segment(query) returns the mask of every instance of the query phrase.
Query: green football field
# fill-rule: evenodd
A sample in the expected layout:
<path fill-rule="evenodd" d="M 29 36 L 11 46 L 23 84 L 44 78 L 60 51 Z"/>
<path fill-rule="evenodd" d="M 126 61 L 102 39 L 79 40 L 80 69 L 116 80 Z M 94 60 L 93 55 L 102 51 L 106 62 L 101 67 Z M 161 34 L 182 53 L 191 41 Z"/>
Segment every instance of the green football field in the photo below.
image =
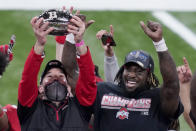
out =
<path fill-rule="evenodd" d="M 104 53 L 99 40 L 97 40 L 95 36 L 97 32 L 101 29 L 105 29 L 109 30 L 109 25 L 112 24 L 114 28 L 114 38 L 117 44 L 117 47 L 115 47 L 115 52 L 117 57 L 119 61 L 119 66 L 123 63 L 125 55 L 132 50 L 139 49 L 145 50 L 151 54 L 154 59 L 155 65 L 155 73 L 159 78 L 162 84 L 161 74 L 160 76 L 157 55 L 151 41 L 143 32 L 139 25 L 139 21 L 144 20 L 142 21 L 153 20 L 158 21 L 151 14 L 151 12 L 130 12 L 108 11 L 85 11 L 81 12 L 86 15 L 88 20 L 93 19 L 96 21 L 93 25 L 88 28 L 85 35 L 85 42 L 90 48 L 93 59 L 95 64 L 99 66 L 99 70 L 102 77 L 104 78 L 103 73 L 103 61 Z M 30 24 L 30 21 L 33 16 L 39 15 L 42 11 L 0 11 L 0 44 L 7 44 L 12 34 L 16 34 L 16 44 L 13 50 L 14 54 L 14 59 L 9 65 L 0 81 L 1 88 L 0 89 L 0 104 L 4 106 L 4 105 L 9 104 L 17 104 L 17 90 L 18 86 L 21 76 L 25 60 L 26 60 L 27 56 L 35 42 L 35 38 Z M 163 24 L 163 34 L 170 52 L 174 59 L 177 65 L 182 65 L 182 57 L 185 56 L 189 62 L 190 66 L 193 71 L 196 69 L 196 51 L 190 46 L 181 38 L 172 32 L 167 28 Z M 175 17 L 182 22 L 194 32 L 196 33 L 196 23 L 195 12 L 190 12 L 186 13 L 182 12 L 172 12 L 171 14 Z M 55 58 L 55 41 L 53 36 L 49 36 L 47 44 L 45 49 L 46 57 L 43 64 L 45 65 L 48 60 Z M 191 131 L 181 116 L 180 121 L 181 127 L 181 131 Z"/>

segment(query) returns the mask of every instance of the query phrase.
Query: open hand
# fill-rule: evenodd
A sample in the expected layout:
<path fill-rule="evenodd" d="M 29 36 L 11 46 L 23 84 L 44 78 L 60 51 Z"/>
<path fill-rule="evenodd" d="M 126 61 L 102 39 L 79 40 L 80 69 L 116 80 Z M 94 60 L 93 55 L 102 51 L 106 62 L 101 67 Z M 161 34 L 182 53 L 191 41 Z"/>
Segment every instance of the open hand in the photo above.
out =
<path fill-rule="evenodd" d="M 74 15 L 70 21 L 71 24 L 68 25 L 68 31 L 69 33 L 73 33 L 75 42 L 78 43 L 83 39 L 83 36 L 86 28 L 85 26 L 85 22 L 84 22 L 76 15 L 79 15 L 79 11 L 77 11 L 75 17 Z"/>
<path fill-rule="evenodd" d="M 48 28 L 49 23 L 48 22 L 44 23 L 43 20 L 43 18 L 38 19 L 38 17 L 34 17 L 33 19 L 32 17 L 31 23 L 34 33 L 37 39 L 37 42 L 38 44 L 43 46 L 43 44 L 44 46 L 47 40 L 46 36 L 55 28 L 52 27 Z"/>

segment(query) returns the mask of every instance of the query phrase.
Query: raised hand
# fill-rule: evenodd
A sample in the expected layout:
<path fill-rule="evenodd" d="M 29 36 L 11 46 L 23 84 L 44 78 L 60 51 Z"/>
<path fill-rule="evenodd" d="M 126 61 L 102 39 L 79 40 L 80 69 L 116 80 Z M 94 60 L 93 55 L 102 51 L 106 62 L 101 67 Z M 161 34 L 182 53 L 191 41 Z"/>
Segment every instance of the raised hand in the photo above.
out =
<path fill-rule="evenodd" d="M 32 17 L 31 23 L 35 36 L 37 40 L 35 45 L 34 48 L 35 53 L 41 55 L 43 53 L 45 44 L 47 40 L 47 35 L 55 28 L 51 27 L 48 28 L 49 23 L 48 22 L 44 23 L 43 20 L 43 18 L 38 19 L 38 17 L 34 17 L 33 19 Z"/>
<path fill-rule="evenodd" d="M 81 15 L 79 11 L 77 11 L 75 15 L 79 17 L 84 23 L 85 21 L 85 27 L 86 29 L 96 21 L 92 20 L 86 21 L 86 16 L 82 14 Z M 70 8 L 70 13 L 74 12 L 73 11 L 73 7 Z"/>
<path fill-rule="evenodd" d="M 82 14 L 76 14 L 76 16 L 78 16 L 84 23 L 85 21 L 85 27 L 86 29 L 96 21 L 92 20 L 86 21 L 86 16 Z"/>
<path fill-rule="evenodd" d="M 85 23 L 85 27 L 86 29 L 96 21 L 92 20 L 86 21 L 86 16 L 82 14 L 79 14 L 79 12 L 76 12 L 76 16 L 77 16 Z M 57 42 L 57 43 L 62 44 L 66 43 L 65 42 L 65 38 L 67 37 L 63 36 L 55 36 L 55 38 Z M 69 11 L 70 13 L 71 15 L 73 11 L 73 7 L 70 7 Z M 66 8 L 64 5 L 62 9 L 65 10 L 66 10 Z M 71 43 L 73 42 L 68 41 Z"/>
<path fill-rule="evenodd" d="M 112 25 L 110 25 L 110 32 L 109 33 L 105 30 L 102 30 L 98 31 L 96 35 L 97 39 L 101 40 L 102 36 L 105 34 L 110 34 L 113 38 L 113 36 L 114 30 Z M 114 54 L 112 46 L 111 47 L 109 43 L 108 42 L 105 46 L 102 42 L 102 46 L 105 52 L 106 56 L 113 56 Z"/>
<path fill-rule="evenodd" d="M 43 44 L 44 46 L 47 40 L 46 36 L 55 28 L 52 27 L 48 28 L 49 23 L 48 22 L 44 23 L 43 20 L 43 18 L 38 19 L 38 17 L 34 17 L 33 19 L 32 17 L 31 23 L 34 33 L 36 37 L 37 41 L 38 44 L 43 46 Z"/>
<path fill-rule="evenodd" d="M 180 66 L 177 67 L 177 70 L 180 83 L 186 83 L 191 81 L 192 77 L 192 72 L 189 66 L 189 64 L 185 57 L 183 57 L 183 60 L 184 64 Z"/>
<path fill-rule="evenodd" d="M 68 31 L 69 33 L 73 33 L 75 42 L 78 43 L 83 39 L 83 36 L 86 28 L 85 27 L 85 22 L 84 22 L 77 16 L 79 13 L 79 11 L 77 11 L 75 17 L 74 15 L 70 21 L 72 23 L 68 25 Z"/>
<path fill-rule="evenodd" d="M 141 28 L 142 28 L 146 35 L 150 37 L 154 42 L 159 42 L 162 38 L 162 27 L 160 23 L 151 21 L 147 21 L 147 26 L 145 25 L 143 21 L 140 21 Z"/>
<path fill-rule="evenodd" d="M 73 6 L 71 6 L 69 10 L 70 14 L 72 14 L 73 10 Z M 64 10 L 66 10 L 66 7 L 64 6 L 61 8 Z"/>

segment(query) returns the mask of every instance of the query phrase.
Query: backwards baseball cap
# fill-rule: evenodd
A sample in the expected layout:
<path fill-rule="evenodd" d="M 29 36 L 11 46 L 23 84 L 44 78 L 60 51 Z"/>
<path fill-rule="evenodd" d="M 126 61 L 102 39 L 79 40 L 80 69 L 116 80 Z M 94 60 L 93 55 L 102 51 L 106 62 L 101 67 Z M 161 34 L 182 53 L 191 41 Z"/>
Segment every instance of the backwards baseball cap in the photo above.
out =
<path fill-rule="evenodd" d="M 131 52 L 125 57 L 125 61 L 124 65 L 125 65 L 131 62 L 134 63 L 138 64 L 138 65 L 144 69 L 149 69 L 149 71 L 153 73 L 154 71 L 154 63 L 152 57 L 146 52 L 142 50 L 136 50 Z"/>
<path fill-rule="evenodd" d="M 41 76 L 40 83 L 41 84 L 43 80 L 43 79 L 49 70 L 53 68 L 58 68 L 62 70 L 66 77 L 67 75 L 67 74 L 62 63 L 60 61 L 56 60 L 52 60 L 47 63 L 45 68 Z"/>

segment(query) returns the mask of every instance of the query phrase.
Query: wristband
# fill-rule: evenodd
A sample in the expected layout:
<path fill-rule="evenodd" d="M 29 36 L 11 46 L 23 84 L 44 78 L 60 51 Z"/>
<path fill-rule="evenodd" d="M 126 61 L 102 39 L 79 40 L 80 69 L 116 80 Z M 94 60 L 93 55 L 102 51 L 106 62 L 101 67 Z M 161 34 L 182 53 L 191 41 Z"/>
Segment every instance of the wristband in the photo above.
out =
<path fill-rule="evenodd" d="M 66 36 L 66 41 L 67 41 L 72 44 L 75 44 L 76 43 L 74 39 L 74 35 L 71 33 Z"/>
<path fill-rule="evenodd" d="M 84 45 L 84 40 L 81 40 L 80 43 L 76 43 L 75 45 L 76 47 L 80 47 L 80 46 Z"/>
<path fill-rule="evenodd" d="M 154 42 L 153 40 L 153 43 L 157 52 L 163 52 L 168 50 L 168 49 L 165 42 L 164 38 L 163 38 L 158 42 Z"/>

